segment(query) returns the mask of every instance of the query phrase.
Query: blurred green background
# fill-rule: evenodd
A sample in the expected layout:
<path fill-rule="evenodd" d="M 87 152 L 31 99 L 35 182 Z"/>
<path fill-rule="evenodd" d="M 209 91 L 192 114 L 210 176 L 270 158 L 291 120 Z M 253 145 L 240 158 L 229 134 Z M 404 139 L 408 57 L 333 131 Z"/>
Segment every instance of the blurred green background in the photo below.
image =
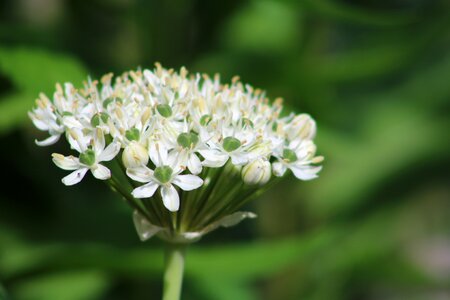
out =
<path fill-rule="evenodd" d="M 52 165 L 50 153 L 68 151 L 64 142 L 48 148 L 38 148 L 33 141 L 46 135 L 34 128 L 26 115 L 40 91 L 52 94 L 55 82 L 72 81 L 78 85 L 88 75 L 95 77 L 112 70 L 116 74 L 139 67 L 152 68 L 155 61 L 177 69 L 184 65 L 191 71 L 219 73 L 226 82 L 234 75 L 240 75 L 243 81 L 266 90 L 271 98 L 282 96 L 288 109 L 310 113 L 318 122 L 318 150 L 326 159 L 319 180 L 302 182 L 289 178 L 246 208 L 259 214 L 259 219 L 244 222 L 237 227 L 217 230 L 189 249 L 183 299 L 231 300 L 274 299 L 450 299 L 450 52 L 450 2 L 443 0 L 375 0 L 193 1 L 96 0 L 92 1 L 24 0 L 1 0 L 0 5 L 0 159 L 2 176 L 0 194 L 0 299 L 36 300 L 159 299 L 161 295 L 163 258 L 162 243 L 156 239 L 145 243 L 138 242 L 128 207 L 106 187 L 91 178 L 74 187 L 64 187 L 59 180 L 66 173 Z"/>

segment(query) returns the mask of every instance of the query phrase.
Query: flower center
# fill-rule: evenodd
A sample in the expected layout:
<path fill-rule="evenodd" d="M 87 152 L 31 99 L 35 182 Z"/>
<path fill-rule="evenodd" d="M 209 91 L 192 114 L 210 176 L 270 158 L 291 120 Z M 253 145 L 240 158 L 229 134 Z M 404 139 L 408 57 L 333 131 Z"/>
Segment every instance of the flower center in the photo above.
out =
<path fill-rule="evenodd" d="M 246 118 L 242 118 L 241 123 L 243 128 L 254 128 L 254 124 L 250 119 Z"/>
<path fill-rule="evenodd" d="M 123 99 L 116 97 L 114 98 L 110 97 L 106 99 L 103 102 L 102 106 L 106 109 L 108 106 L 109 105 L 114 102 L 123 103 Z"/>
<path fill-rule="evenodd" d="M 88 166 L 92 166 L 95 162 L 95 153 L 92 149 L 88 149 L 83 153 L 81 153 L 79 157 L 79 161 L 83 164 Z"/>
<path fill-rule="evenodd" d="M 127 130 L 125 134 L 126 138 L 130 141 L 139 141 L 140 137 L 140 133 L 138 129 L 137 128 L 134 128 Z"/>
<path fill-rule="evenodd" d="M 210 122 L 212 119 L 212 117 L 210 115 L 206 114 L 204 115 L 200 118 L 200 122 L 201 126 L 207 126 Z"/>
<path fill-rule="evenodd" d="M 195 133 L 191 132 L 192 133 L 182 133 L 178 136 L 177 141 L 180 146 L 184 148 L 192 148 L 197 144 L 199 139 L 197 135 Z"/>
<path fill-rule="evenodd" d="M 107 123 L 109 117 L 108 114 L 104 113 L 105 112 L 101 112 L 94 115 L 91 120 L 91 125 L 94 127 L 96 127 L 100 125 L 100 121 L 104 122 L 102 123 Z"/>
<path fill-rule="evenodd" d="M 231 152 L 237 149 L 241 146 L 241 142 L 237 139 L 233 137 L 226 137 L 223 141 L 223 147 L 225 151 L 230 152 Z"/>
<path fill-rule="evenodd" d="M 156 106 L 156 108 L 159 113 L 162 116 L 166 118 L 170 117 L 172 114 L 172 110 L 170 106 L 166 104 L 160 104 Z"/>
<path fill-rule="evenodd" d="M 173 171 L 171 167 L 167 166 L 159 166 L 161 167 L 157 167 L 154 171 L 154 176 L 159 182 L 163 184 L 169 182 L 171 179 Z"/>
<path fill-rule="evenodd" d="M 298 160 L 296 153 L 293 150 L 289 149 L 284 149 L 283 152 L 283 159 L 290 163 L 294 162 Z"/>

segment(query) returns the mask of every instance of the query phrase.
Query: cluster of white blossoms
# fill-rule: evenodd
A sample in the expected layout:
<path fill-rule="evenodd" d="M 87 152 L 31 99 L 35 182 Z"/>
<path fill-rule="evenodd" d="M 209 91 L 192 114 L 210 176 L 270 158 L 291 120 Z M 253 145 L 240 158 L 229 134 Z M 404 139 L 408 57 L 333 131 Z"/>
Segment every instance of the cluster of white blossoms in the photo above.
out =
<path fill-rule="evenodd" d="M 133 184 L 131 193 L 134 198 L 151 198 L 159 191 L 164 207 L 173 212 L 180 210 L 180 192 L 195 190 L 211 184 L 212 179 L 206 169 L 224 168 L 229 165 L 239 172 L 244 184 L 258 186 L 264 185 L 274 177 L 282 177 L 288 169 L 300 180 L 309 180 L 315 178 L 321 167 L 314 165 L 321 162 L 323 158 L 316 155 L 316 147 L 313 141 L 316 131 L 315 121 L 307 114 L 281 116 L 282 100 L 277 99 L 271 104 L 263 92 L 242 83 L 235 77 L 229 85 L 221 83 L 218 76 L 212 78 L 202 74 L 189 75 L 184 67 L 178 72 L 165 69 L 158 64 L 154 70 L 129 71 L 116 78 L 111 74 L 104 75 L 100 81 L 88 80 L 82 89 L 65 82 L 64 87 L 58 84 L 52 101 L 42 93 L 36 101 L 36 107 L 28 114 L 36 127 L 49 133 L 49 137 L 36 143 L 43 146 L 54 144 L 64 135 L 75 154 L 69 156 L 53 153 L 53 161 L 59 167 L 72 172 L 61 180 L 66 185 L 78 184 L 89 170 L 96 179 L 105 180 L 115 178 L 110 165 L 114 161 L 118 162 Z"/>

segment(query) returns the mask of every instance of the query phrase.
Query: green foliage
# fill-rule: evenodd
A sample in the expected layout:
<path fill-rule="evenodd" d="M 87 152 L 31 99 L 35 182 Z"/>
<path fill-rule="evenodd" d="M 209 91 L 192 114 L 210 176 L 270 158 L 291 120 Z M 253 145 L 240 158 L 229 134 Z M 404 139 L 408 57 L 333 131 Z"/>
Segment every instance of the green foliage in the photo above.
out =
<path fill-rule="evenodd" d="M 33 280 L 28 281 L 22 284 L 18 284 L 16 288 L 17 290 L 16 294 L 18 299 L 31 300 L 45 299 L 52 300 L 64 299 L 71 300 L 79 300 L 98 299 L 105 291 L 109 284 L 106 276 L 98 272 L 86 271 L 70 271 L 70 272 L 50 274 Z"/>
<path fill-rule="evenodd" d="M 438 253 L 448 253 L 450 210 L 448 120 L 450 97 L 450 7 L 447 1 L 339 1 L 335 0 L 198 2 L 100 1 L 71 3 L 70 7 L 45 5 L 37 9 L 14 5 L 8 0 L 12 13 L 1 12 L 0 40 L 0 138 L 2 143 L 0 161 L 5 174 L 0 197 L 0 298 L 31 299 L 159 299 L 163 261 L 162 243 L 156 240 L 139 244 L 127 206 L 96 182 L 87 181 L 68 189 L 58 182 L 64 174 L 51 165 L 50 153 L 56 148 L 36 148 L 26 114 L 41 91 L 52 96 L 56 82 L 72 81 L 77 87 L 88 75 L 114 71 L 118 74 L 129 68 L 151 67 L 156 60 L 175 69 L 185 65 L 193 71 L 220 73 L 225 82 L 238 73 L 245 82 L 267 89 L 270 99 L 282 96 L 288 109 L 309 112 L 318 122 L 318 153 L 326 157 L 319 178 L 309 183 L 288 179 L 246 208 L 258 212 L 259 219 L 244 222 L 235 228 L 218 230 L 187 250 L 185 299 L 331 299 L 429 299 L 450 285 Z M 61 145 L 55 145 L 59 153 L 70 153 Z M 89 66 L 89 72 L 79 63 L 80 58 Z M 59 49 L 64 55 L 46 49 Z"/>
<path fill-rule="evenodd" d="M 38 50 L 23 48 L 14 48 L 0 47 L 0 74 L 11 82 L 13 91 L 9 91 L 0 98 L 0 134 L 4 134 L 27 121 L 27 112 L 33 104 L 41 91 L 48 95 L 52 95 L 57 82 L 63 83 L 69 81 L 79 84 L 87 77 L 88 73 L 75 58 L 67 56 L 53 53 L 42 50 Z"/>

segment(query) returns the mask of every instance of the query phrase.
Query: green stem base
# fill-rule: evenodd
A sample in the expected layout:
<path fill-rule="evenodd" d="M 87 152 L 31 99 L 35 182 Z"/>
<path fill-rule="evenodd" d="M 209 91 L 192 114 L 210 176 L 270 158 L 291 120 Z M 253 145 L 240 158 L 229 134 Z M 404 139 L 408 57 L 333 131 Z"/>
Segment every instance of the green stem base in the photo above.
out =
<path fill-rule="evenodd" d="M 163 300 L 179 300 L 181 296 L 182 285 L 184 269 L 184 265 L 185 245 L 177 244 L 168 244 L 167 247 L 165 259 L 165 270 L 164 277 Z"/>

